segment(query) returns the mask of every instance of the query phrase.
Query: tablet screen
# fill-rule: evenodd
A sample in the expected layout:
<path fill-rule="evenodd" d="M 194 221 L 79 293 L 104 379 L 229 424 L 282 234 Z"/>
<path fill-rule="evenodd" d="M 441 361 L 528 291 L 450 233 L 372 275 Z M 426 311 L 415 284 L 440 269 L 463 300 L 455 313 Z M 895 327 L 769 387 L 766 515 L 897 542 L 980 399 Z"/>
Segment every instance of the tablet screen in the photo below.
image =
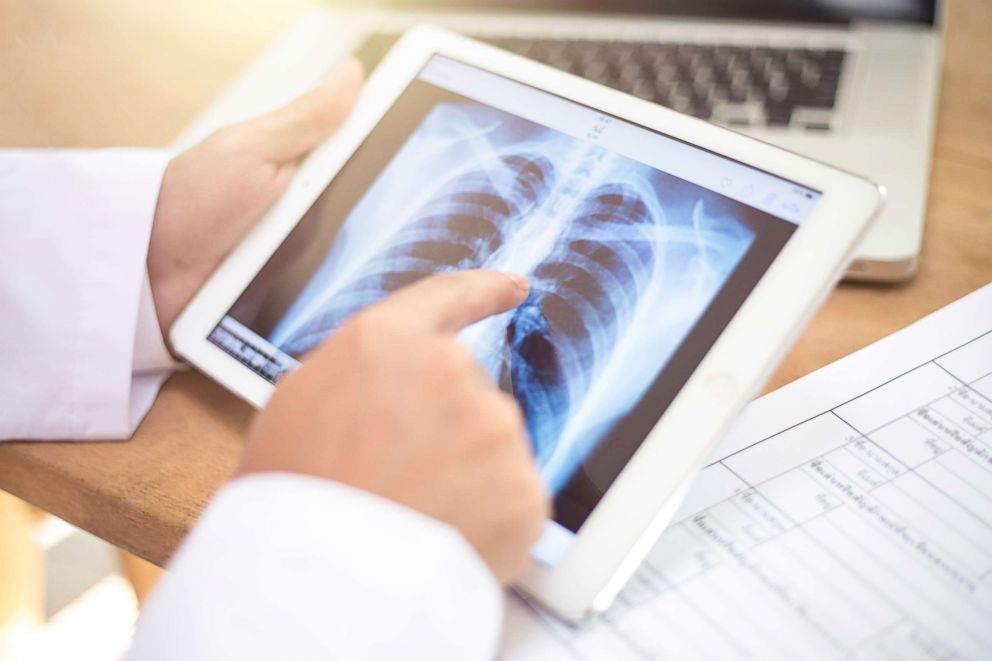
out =
<path fill-rule="evenodd" d="M 553 564 L 819 197 L 820 193 L 703 149 L 518 82 L 436 55 L 403 93 L 217 325 L 208 340 L 272 383 L 356 312 L 428 274 L 484 267 L 526 274 L 532 283 L 530 298 L 519 308 L 466 329 L 461 336 L 494 381 L 516 398 L 524 412 L 536 459 L 555 497 L 555 518 L 535 554 Z"/>

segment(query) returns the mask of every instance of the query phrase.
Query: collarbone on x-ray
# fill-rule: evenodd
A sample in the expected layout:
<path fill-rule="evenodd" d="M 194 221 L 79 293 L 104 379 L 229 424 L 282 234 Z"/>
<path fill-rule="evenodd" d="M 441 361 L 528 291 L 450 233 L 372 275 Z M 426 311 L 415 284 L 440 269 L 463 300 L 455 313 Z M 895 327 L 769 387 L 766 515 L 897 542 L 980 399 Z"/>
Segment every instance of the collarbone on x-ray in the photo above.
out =
<path fill-rule="evenodd" d="M 558 489 L 618 418 L 632 408 L 749 246 L 754 234 L 746 224 L 724 213 L 707 214 L 705 191 L 593 144 L 471 102 L 436 106 L 365 196 L 394 196 L 400 191 L 380 190 L 403 174 L 417 183 L 384 226 L 392 229 L 335 248 L 273 334 L 272 342 L 293 356 L 306 352 L 358 311 L 429 274 L 487 267 L 524 274 L 531 280 L 532 293 L 520 308 L 468 328 L 462 335 L 491 377 L 516 396 L 524 412 L 535 453 L 553 488 Z M 379 223 L 380 219 L 365 217 L 361 201 L 342 226 L 344 238 L 353 223 Z"/>

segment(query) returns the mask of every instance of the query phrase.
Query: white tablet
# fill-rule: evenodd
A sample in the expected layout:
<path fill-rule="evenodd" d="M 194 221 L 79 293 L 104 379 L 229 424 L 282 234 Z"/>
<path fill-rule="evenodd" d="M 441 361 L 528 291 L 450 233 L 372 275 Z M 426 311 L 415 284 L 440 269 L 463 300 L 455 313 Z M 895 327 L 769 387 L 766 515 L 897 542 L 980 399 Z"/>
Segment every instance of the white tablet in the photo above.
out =
<path fill-rule="evenodd" d="M 554 512 L 520 586 L 558 614 L 572 619 L 606 608 L 674 514 L 681 486 L 699 468 L 734 416 L 759 388 L 816 307 L 843 273 L 850 251 L 881 204 L 878 187 L 860 178 L 488 46 L 428 27 L 407 33 L 371 77 L 346 124 L 305 162 L 284 196 L 218 270 L 175 324 L 171 339 L 175 350 L 211 377 L 260 407 L 280 377 L 355 312 L 428 273 L 484 267 L 528 275 L 533 292 L 520 308 L 467 329 L 462 335 L 493 379 L 511 389 L 525 414 L 537 462 L 554 496 Z"/>

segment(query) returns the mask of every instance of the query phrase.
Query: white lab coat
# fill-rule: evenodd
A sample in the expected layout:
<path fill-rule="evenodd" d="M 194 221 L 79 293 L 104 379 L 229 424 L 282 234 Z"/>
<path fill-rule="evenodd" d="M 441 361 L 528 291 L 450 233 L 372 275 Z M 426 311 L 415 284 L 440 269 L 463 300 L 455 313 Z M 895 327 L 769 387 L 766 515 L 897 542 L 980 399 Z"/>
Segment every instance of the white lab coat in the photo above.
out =
<path fill-rule="evenodd" d="M 137 660 L 304 659 L 487 659 L 495 654 L 504 603 L 503 594 L 479 556 L 455 529 L 394 503 L 334 482 L 296 475 L 272 474 L 238 479 L 221 489 L 181 548 L 143 613 L 129 658 Z M 168 152 L 149 150 L 109 150 L 90 152 L 42 151 L 0 151 L 0 344 L 4 367 L 0 372 L 0 439 L 103 439 L 128 437 L 143 417 L 172 366 L 158 326 L 145 268 L 150 228 Z"/>

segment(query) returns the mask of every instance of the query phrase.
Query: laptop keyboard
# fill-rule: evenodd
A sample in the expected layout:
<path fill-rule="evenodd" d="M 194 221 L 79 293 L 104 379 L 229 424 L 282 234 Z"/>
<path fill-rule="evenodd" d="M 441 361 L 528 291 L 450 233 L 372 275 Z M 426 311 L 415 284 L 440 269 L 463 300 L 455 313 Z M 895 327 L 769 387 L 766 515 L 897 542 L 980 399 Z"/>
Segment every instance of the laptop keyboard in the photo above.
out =
<path fill-rule="evenodd" d="M 785 127 L 792 126 L 812 130 L 830 130 L 834 124 L 838 85 L 845 58 L 845 51 L 832 49 L 784 48 L 648 42 L 550 39 L 477 35 L 476 39 L 699 118 L 736 127 L 759 126 Z M 356 54 L 370 72 L 400 36 L 390 33 L 375 33 L 366 40 Z"/>

